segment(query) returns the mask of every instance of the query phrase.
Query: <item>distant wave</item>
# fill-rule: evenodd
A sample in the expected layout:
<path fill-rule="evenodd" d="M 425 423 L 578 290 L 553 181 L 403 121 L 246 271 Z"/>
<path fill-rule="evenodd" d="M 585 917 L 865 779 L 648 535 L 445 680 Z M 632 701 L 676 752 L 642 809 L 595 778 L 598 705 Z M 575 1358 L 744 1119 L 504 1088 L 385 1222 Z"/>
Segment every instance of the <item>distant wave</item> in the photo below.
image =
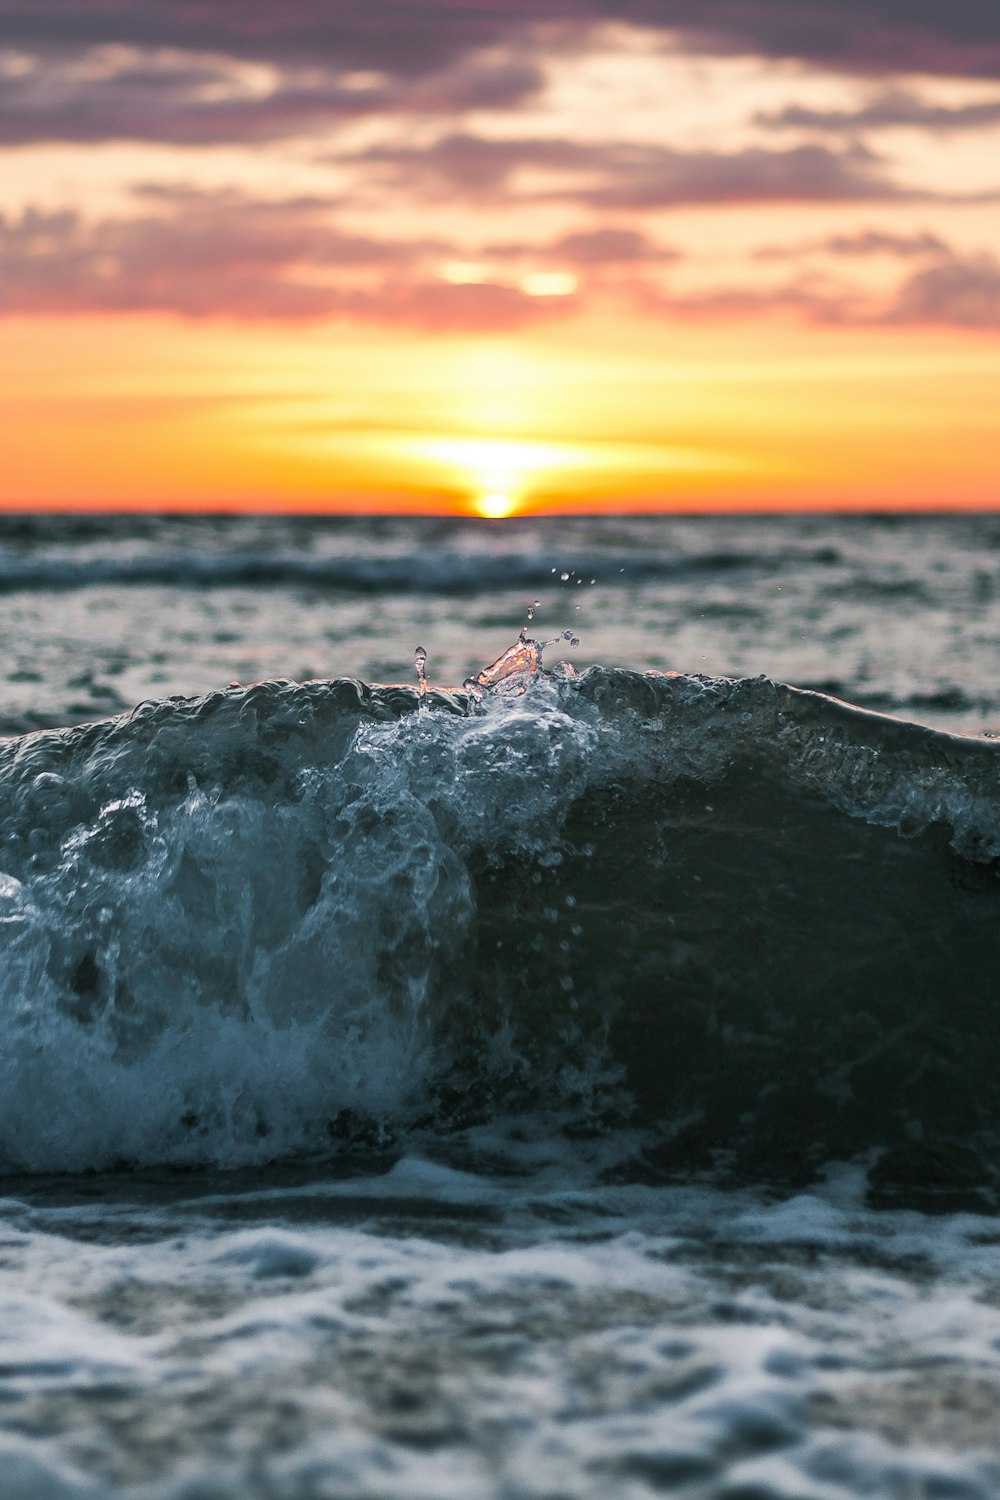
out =
<path fill-rule="evenodd" d="M 268 683 L 200 698 L 147 703 L 119 718 L 71 730 L 40 732 L 0 744 L 0 1159 L 7 1170 L 75 1170 L 118 1163 L 238 1163 L 329 1150 L 345 1137 L 460 1125 L 490 1112 L 559 1108 L 582 1129 L 642 1126 L 650 1171 L 724 1162 L 738 1173 L 808 1175 L 831 1158 L 867 1153 L 887 1183 L 997 1183 L 1000 1139 L 1000 745 L 912 725 L 768 681 L 651 675 L 597 668 L 475 701 L 460 693 L 431 693 L 420 711 L 415 691 L 356 683 Z"/>
<path fill-rule="evenodd" d="M 79 589 L 96 585 L 135 586 L 273 587 L 302 586 L 366 593 L 477 593 L 539 588 L 563 575 L 588 586 L 594 578 L 605 584 L 650 579 L 687 578 L 700 572 L 711 574 L 765 565 L 782 566 L 784 559 L 777 556 L 770 560 L 739 550 L 716 550 L 684 555 L 628 552 L 572 557 L 554 567 L 548 555 L 521 551 L 477 552 L 426 548 L 405 556 L 380 557 L 368 555 L 316 558 L 293 553 L 199 552 L 90 559 L 46 557 L 23 560 L 0 557 L 0 592 Z M 837 557 L 829 548 L 818 548 L 811 554 L 796 553 L 796 561 L 827 564 Z"/>

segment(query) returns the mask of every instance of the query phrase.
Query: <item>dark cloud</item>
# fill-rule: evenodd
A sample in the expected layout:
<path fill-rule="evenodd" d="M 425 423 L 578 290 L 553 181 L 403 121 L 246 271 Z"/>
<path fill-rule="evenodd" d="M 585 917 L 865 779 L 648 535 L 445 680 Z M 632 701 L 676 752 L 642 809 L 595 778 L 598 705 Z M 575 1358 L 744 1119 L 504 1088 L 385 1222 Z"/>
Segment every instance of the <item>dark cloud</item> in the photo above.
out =
<path fill-rule="evenodd" d="M 819 110 L 799 105 L 790 106 L 776 112 L 762 112 L 755 115 L 756 123 L 776 129 L 794 128 L 833 133 L 851 133 L 865 130 L 895 127 L 912 127 L 945 133 L 960 130 L 988 128 L 1000 124 L 1000 99 L 952 107 L 929 104 L 912 94 L 892 91 L 855 110 Z"/>
<path fill-rule="evenodd" d="M 609 142 L 585 144 L 555 139 L 492 139 L 454 132 L 425 147 L 379 146 L 340 160 L 361 164 L 381 186 L 418 195 L 436 192 L 449 198 L 457 192 L 471 197 L 510 196 L 516 189 L 515 174 L 531 169 L 565 177 L 567 183 L 523 191 L 530 197 L 570 197 L 601 208 L 635 210 L 690 205 L 758 202 L 882 200 L 910 196 L 883 176 L 881 159 L 857 144 L 839 152 L 816 144 L 775 151 L 753 148 L 741 152 L 677 151 L 660 146 Z"/>
<path fill-rule="evenodd" d="M 326 4 L 311 0 L 174 0 L 0 0 L 0 32 L 9 44 L 34 49 L 108 43 L 177 48 L 275 60 L 324 62 L 340 68 L 375 69 L 410 78 L 433 72 L 476 49 L 503 42 L 530 24 L 561 22 L 584 26 L 599 20 L 634 22 L 677 36 L 697 50 L 804 59 L 835 68 L 864 72 L 928 72 L 1000 76 L 1000 8 L 989 0 L 809 0 L 701 0 L 696 8 L 687 0 L 377 0 L 340 0 Z"/>
<path fill-rule="evenodd" d="M 87 223 L 76 212 L 26 212 L 17 218 L 0 219 L 0 312 L 49 313 L 164 311 L 192 318 L 307 320 L 338 317 L 418 326 L 430 329 L 479 331 L 513 327 L 568 310 L 573 298 L 532 298 L 516 287 L 496 284 L 454 285 L 435 279 L 427 265 L 448 249 L 436 241 L 399 243 L 337 232 L 324 223 L 319 202 L 309 197 L 264 204 L 239 197 L 157 188 L 144 190 L 139 197 L 170 211 Z M 364 272 L 363 284 L 343 273 Z"/>
<path fill-rule="evenodd" d="M 514 108 L 539 89 L 549 57 L 583 44 L 599 21 L 635 22 L 660 32 L 665 42 L 699 52 L 802 59 L 849 72 L 890 76 L 915 72 L 1000 78 L 1000 6 L 989 0 L 753 0 L 634 0 L 342 0 L 325 4 L 309 0 L 42 0 L 0 0 L 0 37 L 18 64 L 2 78 L 0 141 L 142 139 L 189 144 L 279 138 L 367 111 Z M 839 130 L 899 123 L 949 130 L 996 123 L 998 106 L 989 103 L 951 109 L 928 106 L 906 94 L 890 93 L 858 111 L 823 112 L 800 106 L 763 117 L 771 126 Z M 241 82 L 239 64 L 266 63 L 274 70 L 273 84 L 262 92 Z"/>
<path fill-rule="evenodd" d="M 280 71 L 263 90 L 260 78 L 248 79 L 243 69 L 226 57 L 155 53 L 148 58 L 101 48 L 82 58 L 26 58 L 4 76 L 0 99 L 0 144 L 17 145 L 43 141 L 100 142 L 123 138 L 193 146 L 274 139 L 309 132 L 361 115 L 404 111 L 448 114 L 478 107 L 492 108 L 516 106 L 538 90 L 545 79 L 538 66 L 519 59 L 472 62 L 420 79 L 356 76 L 317 68 Z"/>
<path fill-rule="evenodd" d="M 170 48 L 294 66 L 307 65 L 343 70 L 383 72 L 402 79 L 415 79 L 436 73 L 484 46 L 497 44 L 540 9 L 543 15 L 576 7 L 546 0 L 538 7 L 530 0 L 399 0 L 281 0 L 137 0 L 0 0 L 0 33 L 8 47 L 67 55 L 83 47 L 112 44 L 151 49 Z"/>
<path fill-rule="evenodd" d="M 689 48 L 718 53 L 749 54 L 811 62 L 839 71 L 876 74 L 925 73 L 1000 78 L 1000 10 L 993 0 L 952 0 L 948 5 L 936 0 L 701 0 L 697 8 L 682 0 L 601 0 L 598 7 L 607 15 L 674 31 Z"/>
<path fill-rule="evenodd" d="M 877 256 L 892 256 L 900 258 L 910 258 L 945 255 L 951 253 L 948 244 L 937 236 L 927 231 L 910 235 L 893 234 L 874 230 L 868 230 L 855 234 L 830 235 L 822 239 L 800 242 L 790 245 L 764 247 L 755 252 L 754 259 L 762 261 L 795 260 L 805 255 L 822 254 L 846 258 L 867 258 Z"/>

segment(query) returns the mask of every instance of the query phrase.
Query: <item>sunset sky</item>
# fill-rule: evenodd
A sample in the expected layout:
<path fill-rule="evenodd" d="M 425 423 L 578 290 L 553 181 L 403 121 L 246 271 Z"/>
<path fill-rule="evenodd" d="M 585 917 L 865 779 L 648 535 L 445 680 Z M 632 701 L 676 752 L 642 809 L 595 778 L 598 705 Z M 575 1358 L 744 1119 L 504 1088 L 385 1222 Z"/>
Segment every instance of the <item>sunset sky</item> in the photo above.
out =
<path fill-rule="evenodd" d="M 458 510 L 489 515 L 540 509 L 997 506 L 1000 494 L 1000 3 L 986 0 L 437 0 L 0 0 L 0 501 L 7 506 Z"/>

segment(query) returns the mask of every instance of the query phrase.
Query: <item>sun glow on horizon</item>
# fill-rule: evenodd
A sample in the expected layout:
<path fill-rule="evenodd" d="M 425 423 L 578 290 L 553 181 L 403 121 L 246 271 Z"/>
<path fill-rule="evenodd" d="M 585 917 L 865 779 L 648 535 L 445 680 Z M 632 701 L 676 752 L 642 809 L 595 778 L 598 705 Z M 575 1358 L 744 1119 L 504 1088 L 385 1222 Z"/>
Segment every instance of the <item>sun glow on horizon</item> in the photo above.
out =
<path fill-rule="evenodd" d="M 488 519 L 502 519 L 510 515 L 515 508 L 515 504 L 510 495 L 502 492 L 490 492 L 479 495 L 474 502 L 476 510 L 481 517 Z"/>
<path fill-rule="evenodd" d="M 467 493 L 469 510 L 485 518 L 499 519 L 513 514 L 523 506 L 530 494 L 548 474 L 581 467 L 587 463 L 587 455 L 573 446 L 510 439 L 451 437 L 423 440 L 418 445 L 420 456 L 442 466 L 453 484 Z"/>

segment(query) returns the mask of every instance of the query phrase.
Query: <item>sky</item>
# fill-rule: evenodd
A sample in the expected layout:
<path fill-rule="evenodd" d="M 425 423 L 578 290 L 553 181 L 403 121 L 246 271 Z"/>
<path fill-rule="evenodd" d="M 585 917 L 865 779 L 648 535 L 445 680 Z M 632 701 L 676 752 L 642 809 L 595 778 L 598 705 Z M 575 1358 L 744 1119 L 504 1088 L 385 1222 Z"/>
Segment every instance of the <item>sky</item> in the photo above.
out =
<path fill-rule="evenodd" d="M 995 0 L 330 0 L 0 0 L 0 504 L 7 507 L 453 511 L 495 516 L 531 511 L 997 507 L 1000 494 L 1000 7 Z"/>

